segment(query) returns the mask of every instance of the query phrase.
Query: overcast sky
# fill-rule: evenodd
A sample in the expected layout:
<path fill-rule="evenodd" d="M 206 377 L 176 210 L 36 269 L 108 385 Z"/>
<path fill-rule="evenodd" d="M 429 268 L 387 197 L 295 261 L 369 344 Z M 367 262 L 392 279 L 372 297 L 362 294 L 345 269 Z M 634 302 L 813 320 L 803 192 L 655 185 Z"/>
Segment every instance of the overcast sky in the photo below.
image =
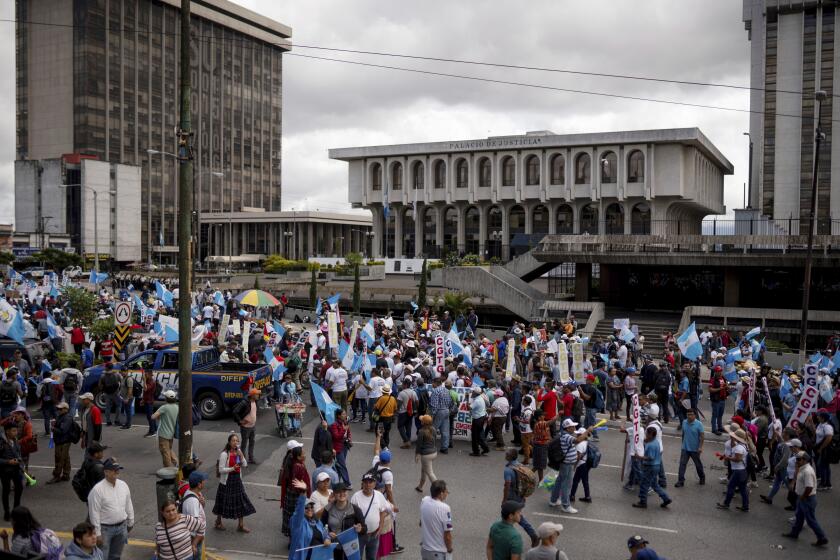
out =
<path fill-rule="evenodd" d="M 749 44 L 742 24 L 740 0 L 663 0 L 592 2 L 586 0 L 470 1 L 304 0 L 281 2 L 274 0 L 233 0 L 241 5 L 293 27 L 293 43 L 616 74 L 629 74 L 671 79 L 749 85 Z M 347 210 L 347 164 L 327 159 L 328 148 L 396 143 L 479 138 L 548 129 L 560 134 L 698 126 L 735 166 L 735 175 L 725 178 L 725 202 L 728 210 L 741 206 L 746 177 L 748 114 L 558 92 L 424 75 L 287 56 L 284 61 L 283 208 Z M 292 52 L 569 88 L 749 109 L 748 93 L 744 90 L 670 85 L 664 83 L 494 68 L 296 49 Z M 14 144 L 14 24 L 2 23 L 7 31 L 0 42 L 0 108 L 0 197 L 12 196 Z M 0 19 L 14 18 L 13 0 L 0 1 Z M 13 205 L 0 204 L 0 221 L 12 220 Z"/>

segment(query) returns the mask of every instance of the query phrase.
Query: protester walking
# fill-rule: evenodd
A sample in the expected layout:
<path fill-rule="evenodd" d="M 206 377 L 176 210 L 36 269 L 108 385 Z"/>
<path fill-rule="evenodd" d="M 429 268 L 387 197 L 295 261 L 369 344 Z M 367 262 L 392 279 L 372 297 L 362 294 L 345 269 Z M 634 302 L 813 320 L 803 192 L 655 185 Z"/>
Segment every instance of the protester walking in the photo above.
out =
<path fill-rule="evenodd" d="M 422 493 L 427 477 L 432 483 L 437 479 L 433 468 L 434 460 L 437 458 L 438 442 L 437 432 L 433 425 L 432 417 L 428 415 L 420 416 L 421 427 L 418 432 L 415 444 L 415 463 L 419 462 L 421 466 L 420 481 L 415 490 Z"/>
<path fill-rule="evenodd" d="M 157 431 L 158 437 L 158 445 L 164 467 L 178 466 L 178 460 L 173 450 L 173 444 L 179 411 L 177 395 L 174 390 L 169 389 L 162 394 L 167 402 L 153 414 L 152 418 L 160 424 Z"/>
<path fill-rule="evenodd" d="M 166 500 L 160 508 L 162 520 L 158 522 L 155 528 L 155 545 L 157 560 L 190 560 L 194 558 L 201 558 L 197 554 L 199 544 L 203 541 L 206 528 L 204 519 L 180 513 L 177 505 L 174 501 Z"/>
<path fill-rule="evenodd" d="M 682 439 L 681 452 L 676 487 L 683 487 L 685 482 L 685 469 L 690 458 L 693 462 L 696 470 L 700 485 L 705 485 L 705 473 L 701 458 L 704 442 L 704 426 L 696 417 L 696 413 L 692 408 L 685 411 L 686 419 L 682 421 L 681 434 Z"/>
<path fill-rule="evenodd" d="M 123 467 L 113 458 L 109 458 L 103 464 L 105 478 L 95 485 L 88 496 L 88 514 L 97 536 L 97 544 L 102 547 L 103 557 L 107 560 L 119 560 L 130 533 L 135 523 L 135 515 L 129 487 L 124 481 L 119 479 L 119 474 Z"/>
<path fill-rule="evenodd" d="M 80 436 L 80 430 L 69 411 L 69 406 L 66 402 L 62 402 L 57 405 L 58 418 L 54 420 L 53 429 L 53 434 L 54 454 L 55 462 L 51 480 L 46 483 L 49 484 L 70 480 L 71 467 L 70 450 L 71 445 L 75 443 L 74 439 Z"/>
<path fill-rule="evenodd" d="M 431 483 L 430 494 L 422 499 L 420 504 L 421 548 L 421 560 L 446 560 L 448 555 L 452 555 L 454 549 L 453 540 L 453 525 L 450 505 L 445 503 L 449 493 L 445 480 L 437 480 Z"/>
<path fill-rule="evenodd" d="M 255 438 L 257 415 L 257 402 L 261 396 L 261 392 L 257 389 L 250 389 L 246 397 L 235 406 L 232 412 L 233 419 L 239 424 L 242 447 L 242 452 L 247 455 L 249 463 L 253 465 L 259 464 L 254 459 Z"/>
<path fill-rule="evenodd" d="M 806 522 L 818 538 L 812 545 L 818 547 L 828 545 L 828 540 L 823 530 L 816 519 L 816 488 L 818 481 L 814 470 L 810 463 L 811 459 L 810 455 L 803 451 L 799 451 L 796 456 L 797 471 L 794 489 L 797 498 L 794 524 L 790 531 L 781 535 L 793 539 L 797 539 Z"/>

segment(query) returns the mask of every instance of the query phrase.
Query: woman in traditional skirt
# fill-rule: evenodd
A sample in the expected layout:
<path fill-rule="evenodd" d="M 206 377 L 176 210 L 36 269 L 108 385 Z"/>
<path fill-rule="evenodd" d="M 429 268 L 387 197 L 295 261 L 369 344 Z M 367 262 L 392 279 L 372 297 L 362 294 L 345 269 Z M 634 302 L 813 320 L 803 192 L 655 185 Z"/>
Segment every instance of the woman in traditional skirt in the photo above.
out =
<path fill-rule="evenodd" d="M 244 517 L 255 513 L 255 509 L 245 491 L 241 476 L 241 469 L 247 466 L 247 462 L 240 448 L 240 438 L 236 433 L 230 433 L 227 443 L 219 457 L 218 464 L 219 484 L 213 511 L 217 518 L 215 524 L 216 530 L 225 530 L 221 519 L 238 519 L 238 531 L 245 533 L 251 533 L 244 525 Z"/>
<path fill-rule="evenodd" d="M 281 489 L 282 527 L 282 534 L 290 536 L 291 525 L 290 520 L 296 508 L 298 496 L 303 493 L 308 497 L 311 492 L 311 486 L 310 477 L 306 468 L 303 444 L 295 440 L 290 440 L 287 444 L 287 452 L 284 458 L 278 480 L 278 485 Z M 305 490 L 301 489 L 295 482 L 301 482 L 305 484 Z"/>

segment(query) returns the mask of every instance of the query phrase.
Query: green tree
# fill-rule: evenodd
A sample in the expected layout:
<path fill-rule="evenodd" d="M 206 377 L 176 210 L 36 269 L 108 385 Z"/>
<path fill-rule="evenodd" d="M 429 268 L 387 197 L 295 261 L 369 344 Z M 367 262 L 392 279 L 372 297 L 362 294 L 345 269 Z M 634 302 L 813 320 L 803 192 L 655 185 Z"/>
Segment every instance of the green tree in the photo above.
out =
<path fill-rule="evenodd" d="M 114 321 L 112 316 L 105 319 L 97 319 L 90 328 L 89 331 L 92 337 L 98 339 L 103 339 L 108 334 L 113 332 L 114 328 Z"/>
<path fill-rule="evenodd" d="M 465 312 L 469 305 L 467 301 L 469 297 L 468 295 L 460 292 L 446 292 L 444 295 L 444 308 L 450 311 L 450 315 L 454 318 Z"/>
<path fill-rule="evenodd" d="M 346 264 L 350 266 L 360 265 L 363 261 L 363 255 L 359 253 L 354 252 L 350 252 L 345 255 L 344 259 Z"/>
<path fill-rule="evenodd" d="M 313 268 L 311 271 L 311 274 L 309 292 L 310 306 L 314 309 L 316 305 L 317 295 L 317 280 L 316 276 L 318 272 Z"/>
<path fill-rule="evenodd" d="M 32 255 L 27 261 L 30 265 L 37 265 L 43 262 L 44 268 L 60 271 L 70 266 L 83 266 L 83 260 L 81 256 L 75 253 L 68 253 L 58 249 L 52 248 L 46 248 L 41 251 Z"/>
<path fill-rule="evenodd" d="M 424 307 L 427 303 L 427 262 L 424 258 L 421 271 L 421 277 L 418 289 L 418 299 L 417 304 L 420 308 Z"/>
<path fill-rule="evenodd" d="M 68 313 L 73 326 L 86 327 L 91 327 L 94 323 L 97 313 L 97 300 L 96 295 L 82 288 L 70 287 L 64 287 L 62 293 L 63 297 L 67 300 Z"/>
<path fill-rule="evenodd" d="M 16 258 L 14 254 L 10 252 L 0 252 L 0 265 L 11 265 L 15 262 Z"/>
<path fill-rule="evenodd" d="M 354 279 L 352 301 L 353 309 L 355 314 L 360 314 L 360 266 L 358 262 L 353 266 L 354 272 Z"/>

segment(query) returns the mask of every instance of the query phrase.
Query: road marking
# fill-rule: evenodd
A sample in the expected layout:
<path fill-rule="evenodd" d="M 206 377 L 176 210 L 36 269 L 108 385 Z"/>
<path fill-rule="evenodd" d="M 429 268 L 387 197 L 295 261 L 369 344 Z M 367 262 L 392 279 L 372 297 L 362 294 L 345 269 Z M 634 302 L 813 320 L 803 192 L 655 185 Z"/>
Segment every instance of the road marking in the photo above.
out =
<path fill-rule="evenodd" d="M 244 484 L 262 487 L 271 488 L 280 488 L 276 484 L 272 484 L 262 483 L 247 481 L 243 481 Z"/>
<path fill-rule="evenodd" d="M 564 515 L 535 512 L 530 515 L 532 515 L 582 521 L 596 523 L 633 528 L 663 532 L 673 534 L 680 533 L 676 530 L 663 528 L 646 525 L 641 525 L 607 520 L 581 517 L 574 515 Z"/>
<path fill-rule="evenodd" d="M 620 469 L 623 467 L 616 465 L 611 465 L 603 463 L 599 463 L 599 466 L 603 466 L 609 468 Z M 666 472 L 665 474 L 667 475 L 674 476 L 678 476 L 678 473 Z"/>
<path fill-rule="evenodd" d="M 354 444 L 358 444 L 374 446 L 376 444 L 372 442 L 359 441 L 353 440 L 352 443 Z M 314 438 L 310 437 L 300 437 L 296 439 L 311 440 L 315 439 Z"/>

